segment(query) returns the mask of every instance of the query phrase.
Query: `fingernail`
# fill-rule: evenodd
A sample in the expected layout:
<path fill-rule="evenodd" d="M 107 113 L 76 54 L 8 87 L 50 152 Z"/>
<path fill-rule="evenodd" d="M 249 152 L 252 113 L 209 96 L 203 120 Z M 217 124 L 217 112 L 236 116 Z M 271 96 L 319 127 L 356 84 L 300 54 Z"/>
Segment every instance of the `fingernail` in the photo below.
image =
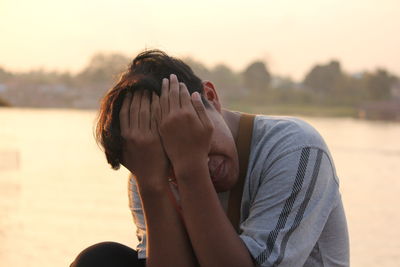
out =
<path fill-rule="evenodd" d="M 201 99 L 200 94 L 198 92 L 194 92 L 192 95 L 194 99 L 199 100 Z"/>
<path fill-rule="evenodd" d="M 176 75 L 175 74 L 171 74 L 170 76 L 171 80 L 174 76 L 176 79 Z"/>

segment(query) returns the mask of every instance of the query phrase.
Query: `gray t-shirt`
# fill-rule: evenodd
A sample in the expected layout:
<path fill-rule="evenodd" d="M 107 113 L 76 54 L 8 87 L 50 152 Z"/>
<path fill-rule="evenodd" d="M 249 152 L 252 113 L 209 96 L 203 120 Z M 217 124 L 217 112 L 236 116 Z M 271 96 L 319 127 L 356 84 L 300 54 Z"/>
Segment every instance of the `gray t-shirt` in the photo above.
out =
<path fill-rule="evenodd" d="M 313 127 L 301 120 L 294 118 L 262 116 L 258 115 L 255 119 L 254 124 L 248 168 L 242 196 L 240 226 L 241 232 L 240 237 L 247 247 L 258 266 L 349 266 L 349 244 L 346 220 L 341 199 L 338 180 L 330 153 L 323 139 Z M 139 242 L 137 247 L 140 258 L 146 258 L 146 234 L 144 217 L 140 199 L 134 179 L 130 177 L 129 186 L 130 206 L 137 229 L 137 235 Z M 218 194 L 222 205 L 226 209 L 229 192 Z"/>

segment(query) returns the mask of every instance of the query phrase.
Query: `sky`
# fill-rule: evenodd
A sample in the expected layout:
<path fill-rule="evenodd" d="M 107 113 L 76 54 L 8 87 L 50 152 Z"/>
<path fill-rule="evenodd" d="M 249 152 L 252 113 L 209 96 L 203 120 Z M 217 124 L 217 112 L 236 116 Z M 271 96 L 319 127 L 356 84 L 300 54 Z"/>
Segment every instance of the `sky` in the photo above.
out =
<path fill-rule="evenodd" d="M 176 0 L 0 0 L 0 66 L 10 71 L 23 71 L 38 69 L 78 72 L 87 64 L 92 55 L 98 52 L 110 53 L 115 52 L 122 53 L 132 58 L 140 51 L 150 48 L 159 48 L 174 56 L 181 57 L 189 56 L 204 63 L 209 68 L 221 63 L 227 65 L 236 71 L 241 71 L 254 60 L 262 60 L 266 62 L 270 71 L 274 74 L 300 79 L 316 64 L 322 64 L 334 59 L 339 60 L 346 71 L 355 73 L 366 70 L 372 71 L 379 67 L 385 68 L 400 76 L 400 0 L 229 0 L 204 0 L 200 1 Z"/>

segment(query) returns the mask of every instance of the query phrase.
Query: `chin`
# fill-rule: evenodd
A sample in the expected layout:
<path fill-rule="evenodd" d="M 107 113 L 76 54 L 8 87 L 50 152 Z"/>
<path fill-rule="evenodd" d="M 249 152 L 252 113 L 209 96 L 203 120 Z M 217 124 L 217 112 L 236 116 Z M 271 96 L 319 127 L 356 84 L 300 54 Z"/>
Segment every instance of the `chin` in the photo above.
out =
<path fill-rule="evenodd" d="M 228 176 L 226 178 L 222 179 L 221 180 L 214 183 L 214 187 L 216 191 L 216 192 L 220 193 L 221 192 L 225 192 L 231 190 L 235 185 L 238 180 L 238 174 L 237 174 L 231 173 L 233 174 L 228 174 Z"/>

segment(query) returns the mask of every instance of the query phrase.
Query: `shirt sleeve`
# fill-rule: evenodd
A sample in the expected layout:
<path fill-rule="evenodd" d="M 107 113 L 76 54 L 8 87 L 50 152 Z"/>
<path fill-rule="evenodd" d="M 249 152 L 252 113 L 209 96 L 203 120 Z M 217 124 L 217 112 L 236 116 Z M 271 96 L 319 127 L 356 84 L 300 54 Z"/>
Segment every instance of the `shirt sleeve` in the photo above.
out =
<path fill-rule="evenodd" d="M 248 248 L 256 263 L 260 266 L 303 266 L 315 245 L 325 225 L 330 213 L 337 204 L 340 198 L 336 176 L 329 155 L 322 149 L 315 147 L 302 147 L 282 154 L 263 170 L 258 189 L 256 194 L 250 201 L 250 209 L 248 217 L 243 220 L 240 227 L 242 232 L 240 236 Z"/>
<path fill-rule="evenodd" d="M 129 180 L 128 186 L 129 202 L 129 207 L 131 211 L 136 228 L 136 234 L 138 242 L 136 249 L 138 253 L 138 259 L 146 259 L 146 228 L 144 215 L 141 201 L 139 193 L 137 189 L 136 181 L 132 175 L 130 175 Z"/>

